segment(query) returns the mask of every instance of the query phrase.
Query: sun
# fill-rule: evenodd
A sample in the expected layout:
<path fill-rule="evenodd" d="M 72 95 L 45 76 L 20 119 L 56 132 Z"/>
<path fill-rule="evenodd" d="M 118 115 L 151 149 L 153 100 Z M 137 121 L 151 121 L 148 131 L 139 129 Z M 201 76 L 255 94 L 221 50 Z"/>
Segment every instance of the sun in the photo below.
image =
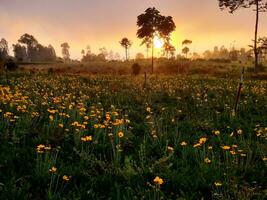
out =
<path fill-rule="evenodd" d="M 155 48 L 162 48 L 164 44 L 164 43 L 163 39 L 157 36 L 155 36 L 154 39 L 154 44 Z"/>

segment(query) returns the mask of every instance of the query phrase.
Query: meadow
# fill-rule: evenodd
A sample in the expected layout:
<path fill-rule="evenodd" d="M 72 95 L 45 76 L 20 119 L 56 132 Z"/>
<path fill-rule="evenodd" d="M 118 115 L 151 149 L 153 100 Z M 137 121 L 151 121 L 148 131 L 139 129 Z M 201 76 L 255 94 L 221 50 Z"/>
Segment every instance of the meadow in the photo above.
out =
<path fill-rule="evenodd" d="M 224 78 L 200 76 L 162 75 L 149 75 L 145 85 L 143 75 L 135 76 L 88 75 L 84 76 L 49 73 L 14 72 L 9 74 L 8 83 L 3 75 L 0 81 L 0 199 L 138 199 L 267 199 L 267 81 L 246 78 L 244 84 L 237 113 L 233 113 L 239 78 Z"/>

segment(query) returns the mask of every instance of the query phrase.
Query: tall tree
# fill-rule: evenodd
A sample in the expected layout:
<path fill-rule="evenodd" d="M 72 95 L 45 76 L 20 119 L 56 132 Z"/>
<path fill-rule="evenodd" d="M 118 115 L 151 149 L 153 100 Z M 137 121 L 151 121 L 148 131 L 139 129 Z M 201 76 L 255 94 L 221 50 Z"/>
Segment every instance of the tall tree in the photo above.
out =
<path fill-rule="evenodd" d="M 86 54 L 90 55 L 92 53 L 90 45 L 87 45 L 86 50 Z"/>
<path fill-rule="evenodd" d="M 34 36 L 27 33 L 23 34 L 25 35 L 22 35 L 18 41 L 21 45 L 22 44 L 26 45 L 27 49 L 26 47 L 27 59 L 28 61 L 32 61 L 36 58 L 33 57 L 36 56 L 36 48 L 38 44 L 38 42 Z"/>
<path fill-rule="evenodd" d="M 62 55 L 64 60 L 66 61 L 70 59 L 70 55 L 69 51 L 70 47 L 68 43 L 66 42 L 61 44 L 62 50 Z"/>
<path fill-rule="evenodd" d="M 106 48 L 105 47 L 101 47 L 100 49 L 99 47 L 99 55 L 98 53 L 99 60 L 104 61 L 106 61 L 108 54 L 108 52 Z"/>
<path fill-rule="evenodd" d="M 127 38 L 126 37 L 122 38 L 122 40 L 118 43 L 122 44 L 120 45 L 125 48 L 126 62 L 128 59 L 128 53 L 129 49 L 132 45 L 132 42 Z"/>
<path fill-rule="evenodd" d="M 182 53 L 186 55 L 186 59 L 188 56 L 188 54 L 190 50 L 187 46 L 182 49 Z"/>
<path fill-rule="evenodd" d="M 5 60 L 7 59 L 9 55 L 8 43 L 3 37 L 0 42 L 0 60 Z"/>
<path fill-rule="evenodd" d="M 260 60 L 266 60 L 267 50 L 267 37 L 260 37 L 258 40 L 258 49 Z"/>
<path fill-rule="evenodd" d="M 82 56 L 86 55 L 85 54 L 85 52 L 84 48 L 81 52 Z"/>
<path fill-rule="evenodd" d="M 17 61 L 23 61 L 27 60 L 27 52 L 26 47 L 19 44 L 17 44 L 13 45 L 14 58 L 15 57 Z"/>
<path fill-rule="evenodd" d="M 188 45 L 192 44 L 192 41 L 187 39 L 186 39 L 182 42 L 182 46 L 184 46 L 184 45 L 186 46 L 182 49 L 182 53 L 186 55 L 186 59 L 188 56 L 188 54 L 190 50 L 188 46 Z"/>
<path fill-rule="evenodd" d="M 18 41 L 18 42 L 22 44 L 26 44 L 28 46 L 32 46 L 32 47 L 37 45 L 38 43 L 38 42 L 35 38 L 35 37 L 31 35 L 26 33 L 27 34 L 22 35 Z"/>
<path fill-rule="evenodd" d="M 254 45 L 253 50 L 254 48 L 255 64 L 255 72 L 259 71 L 258 70 L 258 60 L 259 50 L 257 46 L 258 38 L 258 31 L 259 17 L 259 13 L 262 12 L 266 12 L 267 10 L 267 0 L 219 0 L 219 7 L 222 9 L 228 9 L 230 13 L 232 13 L 236 11 L 237 9 L 242 8 L 248 8 L 255 7 L 256 15 L 255 27 L 254 40 Z"/>
<path fill-rule="evenodd" d="M 152 62 L 151 71 L 153 74 L 154 62 L 154 38 L 156 34 L 158 34 L 163 38 L 169 37 L 172 31 L 173 32 L 174 31 L 176 27 L 174 22 L 171 16 L 167 16 L 167 17 L 161 15 L 159 11 L 153 7 L 154 8 L 149 8 L 144 11 L 146 12 L 142 14 L 137 17 L 137 27 L 138 25 L 137 36 L 139 38 L 144 40 L 142 41 L 141 45 L 146 43 L 147 41 L 151 41 L 152 51 Z"/>
<path fill-rule="evenodd" d="M 163 46 L 164 56 L 165 54 L 168 60 L 169 58 L 170 53 L 172 57 L 173 57 L 176 50 L 174 46 L 171 44 L 169 40 L 167 40 L 168 41 L 165 41 Z"/>

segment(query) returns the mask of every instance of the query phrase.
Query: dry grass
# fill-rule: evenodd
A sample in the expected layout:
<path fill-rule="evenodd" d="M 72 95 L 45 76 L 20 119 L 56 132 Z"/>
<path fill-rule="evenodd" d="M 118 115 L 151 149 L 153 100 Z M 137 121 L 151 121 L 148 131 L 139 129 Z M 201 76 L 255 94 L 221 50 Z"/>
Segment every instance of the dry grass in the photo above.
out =
<path fill-rule="evenodd" d="M 155 61 L 155 67 L 154 71 L 158 74 L 171 74 L 194 75 L 205 75 L 219 77 L 238 77 L 243 66 L 246 68 L 246 74 L 254 78 L 258 76 L 253 75 L 253 63 L 241 63 L 237 62 L 227 63 L 222 63 L 211 61 L 198 60 L 198 61 L 188 61 L 169 60 L 159 59 Z M 28 65 L 24 65 L 20 66 L 20 70 L 24 71 L 30 71 L 34 73 L 39 73 L 37 72 L 46 73 L 71 74 L 75 74 L 79 75 L 86 74 L 92 75 L 93 74 L 101 74 L 124 75 L 131 74 L 131 66 L 135 63 L 140 64 L 141 68 L 141 74 L 144 74 L 145 72 L 149 73 L 151 69 L 151 60 L 142 60 L 140 61 L 135 61 L 123 62 L 119 61 L 103 62 L 77 63 L 66 63 L 48 64 Z M 267 75 L 266 68 L 261 72 L 260 77 L 262 79 L 266 79 Z"/>

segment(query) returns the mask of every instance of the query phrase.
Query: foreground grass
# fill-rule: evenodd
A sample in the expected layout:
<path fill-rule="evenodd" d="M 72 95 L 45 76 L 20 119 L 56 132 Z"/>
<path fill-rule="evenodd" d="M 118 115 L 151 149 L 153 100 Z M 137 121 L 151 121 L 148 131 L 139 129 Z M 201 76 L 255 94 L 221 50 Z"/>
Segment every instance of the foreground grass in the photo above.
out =
<path fill-rule="evenodd" d="M 224 79 L 177 77 L 166 76 L 150 77 L 144 90 L 142 77 L 124 77 L 94 76 L 86 78 L 69 76 L 12 74 L 9 85 L 3 80 L 0 87 L 0 199 L 174 199 L 262 199 L 266 198 L 267 152 L 267 81 L 246 81 L 241 98 L 238 115 L 234 116 L 232 111 L 238 83 L 232 80 Z"/>

